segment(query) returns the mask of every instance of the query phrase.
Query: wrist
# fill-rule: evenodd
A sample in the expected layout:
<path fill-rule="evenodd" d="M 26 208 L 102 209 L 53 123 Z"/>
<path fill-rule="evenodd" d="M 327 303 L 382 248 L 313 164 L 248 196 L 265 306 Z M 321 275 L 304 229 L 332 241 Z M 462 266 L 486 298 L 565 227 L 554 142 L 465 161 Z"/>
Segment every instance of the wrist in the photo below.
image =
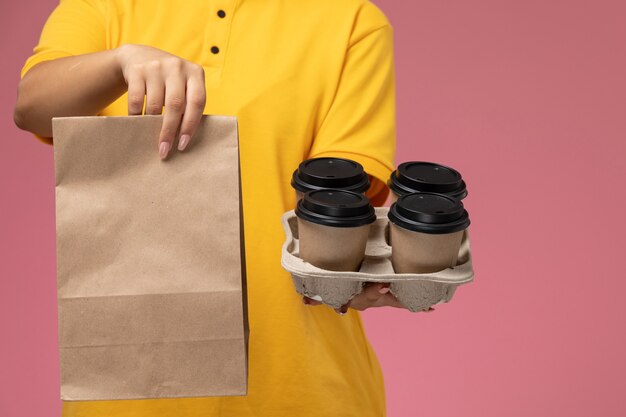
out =
<path fill-rule="evenodd" d="M 126 68 L 129 58 L 133 53 L 133 49 L 135 49 L 136 45 L 128 44 L 124 44 L 120 46 L 111 50 L 112 57 L 115 64 L 115 72 L 117 79 L 126 85 L 127 81 L 125 76 Z"/>

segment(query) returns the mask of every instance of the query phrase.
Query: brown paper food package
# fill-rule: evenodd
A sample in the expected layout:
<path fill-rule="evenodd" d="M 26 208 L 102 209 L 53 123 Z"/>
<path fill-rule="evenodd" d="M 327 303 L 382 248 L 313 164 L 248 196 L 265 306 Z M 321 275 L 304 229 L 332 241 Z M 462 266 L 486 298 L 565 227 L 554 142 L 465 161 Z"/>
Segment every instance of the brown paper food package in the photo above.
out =
<path fill-rule="evenodd" d="M 247 388 L 247 342 L 248 334 L 241 213 L 237 119 L 230 116 L 205 116 L 186 153 L 173 152 L 166 161 L 159 160 L 156 143 L 163 116 L 136 116 L 132 117 L 86 117 L 53 119 L 56 188 L 57 272 L 59 315 L 59 342 L 61 366 L 61 399 L 66 400 L 100 400 L 245 395 Z"/>
<path fill-rule="evenodd" d="M 376 282 L 391 283 L 390 290 L 407 309 L 413 312 L 425 310 L 433 305 L 451 300 L 458 286 L 473 281 L 473 272 L 468 229 L 463 232 L 455 266 L 435 272 L 418 274 L 412 273 L 394 273 L 391 261 L 391 248 L 389 244 L 389 223 L 387 217 L 388 207 L 375 208 L 377 220 L 370 226 L 364 260 L 358 272 L 324 270 L 304 261 L 300 256 L 299 228 L 297 218 L 293 210 L 285 213 L 282 219 L 286 239 L 283 245 L 281 262 L 284 269 L 290 273 L 297 292 L 322 302 L 334 308 L 338 308 L 345 304 L 354 296 L 361 292 L 365 282 Z"/>

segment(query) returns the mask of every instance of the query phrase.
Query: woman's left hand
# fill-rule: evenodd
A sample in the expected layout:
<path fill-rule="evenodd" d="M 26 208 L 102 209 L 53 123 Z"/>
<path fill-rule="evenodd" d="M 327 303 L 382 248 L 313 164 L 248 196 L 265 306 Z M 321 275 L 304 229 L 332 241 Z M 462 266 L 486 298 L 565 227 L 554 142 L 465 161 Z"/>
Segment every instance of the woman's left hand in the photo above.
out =
<path fill-rule="evenodd" d="M 399 308 L 405 308 L 390 291 L 389 284 L 379 283 L 366 283 L 361 293 L 352 298 L 347 304 L 335 310 L 338 314 L 345 314 L 349 308 L 361 311 L 374 307 L 382 307 L 387 306 Z M 323 304 L 320 302 L 305 296 L 303 298 L 303 303 L 309 305 L 318 305 Z"/>

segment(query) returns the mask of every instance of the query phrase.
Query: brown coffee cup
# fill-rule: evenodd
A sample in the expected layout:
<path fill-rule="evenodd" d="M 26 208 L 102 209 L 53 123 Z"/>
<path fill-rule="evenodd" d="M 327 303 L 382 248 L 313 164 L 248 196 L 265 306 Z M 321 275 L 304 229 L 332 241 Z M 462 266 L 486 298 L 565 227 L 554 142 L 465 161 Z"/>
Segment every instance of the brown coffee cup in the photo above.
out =
<path fill-rule="evenodd" d="M 367 197 L 362 194 L 348 191 L 328 189 L 307 192 L 298 203 L 295 211 L 298 221 L 299 255 L 301 259 L 319 268 L 332 271 L 358 271 L 364 257 L 370 226 L 376 219 L 375 212 Z"/>
<path fill-rule="evenodd" d="M 392 243 L 392 265 L 396 273 L 427 273 L 436 272 L 456 265 L 464 230 L 469 226 L 470 222 L 468 214 L 460 200 L 446 195 L 434 193 L 415 193 L 402 196 L 391 206 L 388 215 L 390 223 L 390 239 Z"/>

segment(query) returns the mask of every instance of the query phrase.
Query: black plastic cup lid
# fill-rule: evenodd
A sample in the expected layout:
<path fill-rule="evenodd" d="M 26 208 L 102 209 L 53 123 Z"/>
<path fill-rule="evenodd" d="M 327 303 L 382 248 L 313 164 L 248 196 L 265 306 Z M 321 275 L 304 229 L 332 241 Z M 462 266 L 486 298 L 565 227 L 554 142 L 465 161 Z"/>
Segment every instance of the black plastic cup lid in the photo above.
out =
<path fill-rule="evenodd" d="M 414 193 L 402 196 L 391 206 L 388 215 L 389 220 L 398 226 L 411 231 L 433 234 L 443 234 L 456 232 L 466 229 L 470 224 L 469 216 L 460 200 L 446 195 L 434 193 Z"/>
<path fill-rule="evenodd" d="M 415 162 L 406 162 L 399 165 L 396 171 L 391 174 L 388 185 L 393 192 L 400 196 L 416 192 L 431 192 L 445 194 L 458 199 L 464 199 L 467 195 L 466 185 L 460 173 L 454 169 L 443 165 L 429 162 L 413 161 Z"/>
<path fill-rule="evenodd" d="M 363 193 L 369 189 L 370 185 L 369 179 L 361 164 L 351 160 L 340 158 L 325 157 L 310 159 L 302 162 L 293 174 L 291 184 L 293 188 L 303 193 L 310 191 L 324 189 L 339 189 Z"/>
<path fill-rule="evenodd" d="M 364 195 L 359 193 L 349 191 L 332 189 L 326 189 L 307 192 L 302 199 L 298 201 L 295 214 L 300 218 L 317 224 L 336 227 L 355 227 L 370 224 L 376 220 L 375 210 L 371 205 L 368 198 Z"/>

